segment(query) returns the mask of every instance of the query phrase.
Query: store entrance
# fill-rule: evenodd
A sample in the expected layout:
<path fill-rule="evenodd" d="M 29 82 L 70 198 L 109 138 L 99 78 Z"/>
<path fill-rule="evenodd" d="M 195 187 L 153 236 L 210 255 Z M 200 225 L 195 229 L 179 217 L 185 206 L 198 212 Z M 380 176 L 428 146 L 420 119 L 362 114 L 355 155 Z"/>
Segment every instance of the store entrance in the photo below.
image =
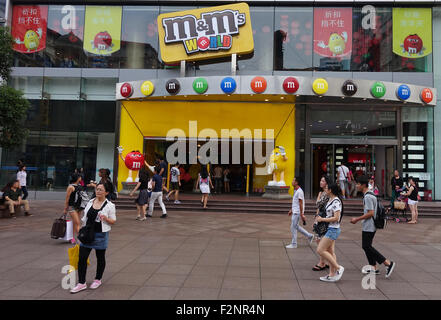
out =
<path fill-rule="evenodd" d="M 375 185 L 379 195 L 386 198 L 391 196 L 390 182 L 397 159 L 396 154 L 396 146 L 384 145 L 371 145 L 367 144 L 363 145 L 335 144 L 313 144 L 311 149 L 312 151 L 312 190 L 313 199 L 320 191 L 320 180 L 322 176 L 326 175 L 330 177 L 332 181 L 337 181 L 337 170 L 340 165 L 345 164 L 350 170 L 355 179 L 362 175 L 367 175 L 374 177 Z M 355 181 L 349 182 L 349 192 L 351 198 L 356 198 L 361 196 L 357 191 L 355 185 Z"/>

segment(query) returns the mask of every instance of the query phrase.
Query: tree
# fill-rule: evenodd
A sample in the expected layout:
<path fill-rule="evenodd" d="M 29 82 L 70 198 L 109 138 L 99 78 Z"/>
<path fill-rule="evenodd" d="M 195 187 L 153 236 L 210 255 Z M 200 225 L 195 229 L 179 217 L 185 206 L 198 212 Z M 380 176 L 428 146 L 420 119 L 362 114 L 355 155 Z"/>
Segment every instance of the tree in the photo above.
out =
<path fill-rule="evenodd" d="M 8 86 L 7 81 L 9 77 L 13 60 L 12 39 L 7 28 L 0 27 L 0 74 L 1 80 L 0 89 L 0 148 L 9 148 L 21 145 L 25 138 L 27 137 L 28 131 L 24 126 L 24 120 L 26 119 L 27 111 L 30 105 L 28 100 L 24 98 L 22 92 Z"/>

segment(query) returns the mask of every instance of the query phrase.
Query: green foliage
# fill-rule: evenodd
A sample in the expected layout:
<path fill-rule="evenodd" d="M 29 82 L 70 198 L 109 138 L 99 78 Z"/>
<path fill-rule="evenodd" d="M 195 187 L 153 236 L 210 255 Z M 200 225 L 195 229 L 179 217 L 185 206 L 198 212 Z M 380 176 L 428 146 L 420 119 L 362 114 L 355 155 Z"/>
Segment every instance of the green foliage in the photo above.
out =
<path fill-rule="evenodd" d="M 26 119 L 27 111 L 30 105 L 27 99 L 24 98 L 21 92 L 7 85 L 6 81 L 9 77 L 13 59 L 12 39 L 7 28 L 0 27 L 0 77 L 5 80 L 0 86 L 0 148 L 9 148 L 21 145 L 21 144 L 28 134 L 28 130 L 24 126 L 24 120 Z"/>
<path fill-rule="evenodd" d="M 13 41 L 8 29 L 4 27 L 0 27 L 0 77 L 5 80 L 7 80 L 9 75 L 13 60 L 13 52 L 12 47 Z"/>

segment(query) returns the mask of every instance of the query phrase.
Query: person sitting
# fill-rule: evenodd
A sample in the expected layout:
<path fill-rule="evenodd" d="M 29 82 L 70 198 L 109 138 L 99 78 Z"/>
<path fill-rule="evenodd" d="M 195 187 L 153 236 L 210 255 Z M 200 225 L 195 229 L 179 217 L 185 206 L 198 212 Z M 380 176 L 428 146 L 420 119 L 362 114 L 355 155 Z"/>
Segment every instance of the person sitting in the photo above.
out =
<path fill-rule="evenodd" d="M 6 188 L 5 189 L 3 197 L 4 197 L 6 206 L 9 207 L 9 211 L 11 218 L 16 218 L 15 211 L 15 206 L 19 206 L 23 205 L 24 207 L 25 212 L 25 216 L 33 216 L 29 212 L 30 209 L 28 200 L 22 200 L 22 191 L 20 187 L 20 184 L 18 180 L 13 180 L 15 181 L 10 182 Z"/>

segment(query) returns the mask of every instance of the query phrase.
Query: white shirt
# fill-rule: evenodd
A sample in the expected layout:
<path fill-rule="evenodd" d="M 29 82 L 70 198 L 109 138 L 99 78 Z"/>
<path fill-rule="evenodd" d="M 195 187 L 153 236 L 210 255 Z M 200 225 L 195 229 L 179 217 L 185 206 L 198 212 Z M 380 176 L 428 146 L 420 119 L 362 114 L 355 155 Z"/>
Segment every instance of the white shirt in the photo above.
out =
<path fill-rule="evenodd" d="M 171 175 L 170 181 L 175 183 L 178 182 L 178 177 L 180 174 L 180 172 L 178 168 L 174 167 L 172 167 L 170 171 L 170 177 Z"/>
<path fill-rule="evenodd" d="M 116 220 L 116 214 L 115 205 L 107 199 L 107 205 L 103 208 L 104 209 L 98 213 L 101 215 L 103 215 L 110 219 L 115 220 Z M 87 221 L 87 216 L 88 210 L 92 207 L 94 199 L 93 199 L 89 201 L 84 210 L 84 214 L 81 220 L 82 222 L 82 226 L 85 226 Z M 104 221 L 101 221 L 102 231 L 103 232 L 109 232 L 111 229 L 111 225 L 110 225 Z"/>
<path fill-rule="evenodd" d="M 26 179 L 27 175 L 26 171 L 21 171 L 17 172 L 17 180 L 19 181 L 20 185 L 20 187 L 26 186 Z"/>
<path fill-rule="evenodd" d="M 326 206 L 326 218 L 331 218 L 336 215 L 334 214 L 339 210 L 341 215 L 342 205 L 342 204 L 339 198 L 334 198 L 333 200 L 329 200 Z M 330 223 L 329 224 L 328 228 L 340 228 L 340 222 L 338 221 Z"/>
<path fill-rule="evenodd" d="M 293 215 L 296 214 L 300 214 L 300 205 L 299 200 L 301 199 L 303 202 L 303 212 L 304 214 L 305 207 L 305 203 L 304 194 L 303 190 L 299 187 L 295 192 L 293 197 L 292 206 L 292 211 Z"/>
<path fill-rule="evenodd" d="M 339 177 L 340 182 L 342 180 L 347 180 L 349 172 L 349 169 L 344 165 L 342 165 L 338 167 Z"/>

